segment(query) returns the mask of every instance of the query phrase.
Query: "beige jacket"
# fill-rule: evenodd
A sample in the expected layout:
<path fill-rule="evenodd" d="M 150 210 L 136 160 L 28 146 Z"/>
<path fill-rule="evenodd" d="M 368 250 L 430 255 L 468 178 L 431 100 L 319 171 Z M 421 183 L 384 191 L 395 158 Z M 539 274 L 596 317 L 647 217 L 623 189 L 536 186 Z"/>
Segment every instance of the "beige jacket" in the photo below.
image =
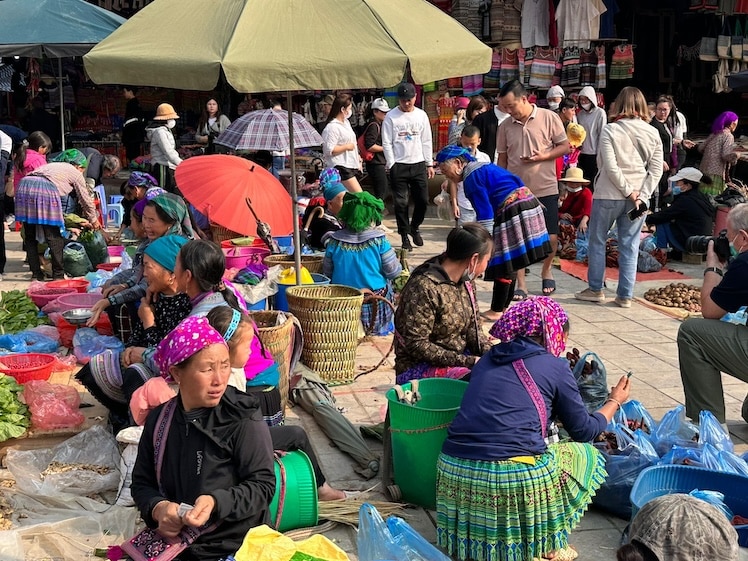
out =
<path fill-rule="evenodd" d="M 640 191 L 638 199 L 647 202 L 656 188 L 663 172 L 663 147 L 656 129 L 641 119 L 622 119 L 616 122 L 606 124 L 601 133 L 597 156 L 598 174 L 595 182 L 594 199 L 621 200 L 626 199 L 635 189 Z"/>

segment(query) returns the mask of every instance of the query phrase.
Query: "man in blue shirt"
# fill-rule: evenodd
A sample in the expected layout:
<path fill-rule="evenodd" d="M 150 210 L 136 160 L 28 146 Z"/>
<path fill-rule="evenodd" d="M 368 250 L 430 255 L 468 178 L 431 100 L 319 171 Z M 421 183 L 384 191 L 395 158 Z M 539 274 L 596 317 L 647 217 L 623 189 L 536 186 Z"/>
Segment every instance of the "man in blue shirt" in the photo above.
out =
<path fill-rule="evenodd" d="M 698 419 L 701 410 L 707 410 L 713 413 L 721 423 L 725 423 L 725 406 L 721 376 L 723 372 L 748 383 L 748 326 L 719 321 L 726 313 L 738 311 L 742 306 L 748 306 L 748 203 L 736 205 L 729 213 L 727 220 L 727 235 L 733 256 L 729 264 L 722 262 L 714 250 L 714 241 L 709 241 L 701 295 L 702 319 L 689 319 L 681 325 L 677 339 L 681 376 L 684 386 L 687 415 L 692 419 Z M 743 404 L 742 416 L 748 423 L 748 396 Z"/>

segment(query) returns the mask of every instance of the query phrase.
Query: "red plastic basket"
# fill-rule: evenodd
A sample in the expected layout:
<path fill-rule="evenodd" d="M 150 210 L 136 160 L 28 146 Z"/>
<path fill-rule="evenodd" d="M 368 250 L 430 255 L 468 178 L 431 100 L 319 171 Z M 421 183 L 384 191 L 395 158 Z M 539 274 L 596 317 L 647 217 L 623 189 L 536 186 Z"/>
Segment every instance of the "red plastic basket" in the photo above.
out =
<path fill-rule="evenodd" d="M 62 296 L 76 293 L 75 288 L 55 287 L 50 287 L 48 282 L 44 288 L 34 291 L 35 292 L 28 291 L 27 294 L 37 307 L 42 308 L 51 302 Z"/>
<path fill-rule="evenodd" d="M 46 286 L 50 288 L 66 288 L 71 289 L 79 293 L 86 293 L 89 286 L 89 281 L 85 279 L 80 278 L 78 279 L 64 279 L 53 281 L 46 283 Z"/>
<path fill-rule="evenodd" d="M 14 377 L 18 383 L 22 384 L 32 380 L 48 380 L 52 372 L 53 366 L 56 359 L 53 355 L 37 353 L 22 353 L 18 354 L 13 354 L 0 357 L 0 372 Z"/>

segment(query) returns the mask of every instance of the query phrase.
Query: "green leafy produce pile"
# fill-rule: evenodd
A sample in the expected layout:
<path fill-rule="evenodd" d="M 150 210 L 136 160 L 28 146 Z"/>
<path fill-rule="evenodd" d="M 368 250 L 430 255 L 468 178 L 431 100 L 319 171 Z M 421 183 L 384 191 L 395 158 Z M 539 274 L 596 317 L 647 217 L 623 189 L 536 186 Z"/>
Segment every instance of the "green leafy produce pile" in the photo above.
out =
<path fill-rule="evenodd" d="M 23 390 L 23 386 L 17 383 L 15 379 L 11 376 L 0 374 L 0 442 L 13 438 L 17 438 L 24 434 L 30 423 L 30 414 L 26 405 L 19 400 L 18 396 Z"/>
<path fill-rule="evenodd" d="M 46 316 L 39 317 L 38 309 L 31 299 L 22 290 L 13 290 L 0 293 L 0 333 L 16 333 L 40 325 L 44 325 L 49 323 Z"/>

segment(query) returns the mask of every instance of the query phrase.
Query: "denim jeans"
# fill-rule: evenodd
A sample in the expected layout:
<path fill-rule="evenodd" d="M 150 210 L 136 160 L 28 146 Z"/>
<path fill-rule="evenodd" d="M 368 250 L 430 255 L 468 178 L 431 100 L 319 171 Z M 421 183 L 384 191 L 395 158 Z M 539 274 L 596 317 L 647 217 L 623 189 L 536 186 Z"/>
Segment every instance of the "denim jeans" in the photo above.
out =
<path fill-rule="evenodd" d="M 658 248 L 666 248 L 671 247 L 681 252 L 685 251 L 682 245 L 674 237 L 670 224 L 660 224 L 656 226 L 655 238 L 656 244 Z"/>
<path fill-rule="evenodd" d="M 619 275 L 617 297 L 629 299 L 633 297 L 633 292 L 636 276 L 641 227 L 645 219 L 644 215 L 633 221 L 629 219 L 626 213 L 635 207 L 631 200 L 616 200 L 594 199 L 589 223 L 588 234 L 589 241 L 588 260 L 589 264 L 588 277 L 589 289 L 596 291 L 601 291 L 604 284 L 606 256 L 605 250 L 608 232 L 615 222 L 617 226 Z"/>

